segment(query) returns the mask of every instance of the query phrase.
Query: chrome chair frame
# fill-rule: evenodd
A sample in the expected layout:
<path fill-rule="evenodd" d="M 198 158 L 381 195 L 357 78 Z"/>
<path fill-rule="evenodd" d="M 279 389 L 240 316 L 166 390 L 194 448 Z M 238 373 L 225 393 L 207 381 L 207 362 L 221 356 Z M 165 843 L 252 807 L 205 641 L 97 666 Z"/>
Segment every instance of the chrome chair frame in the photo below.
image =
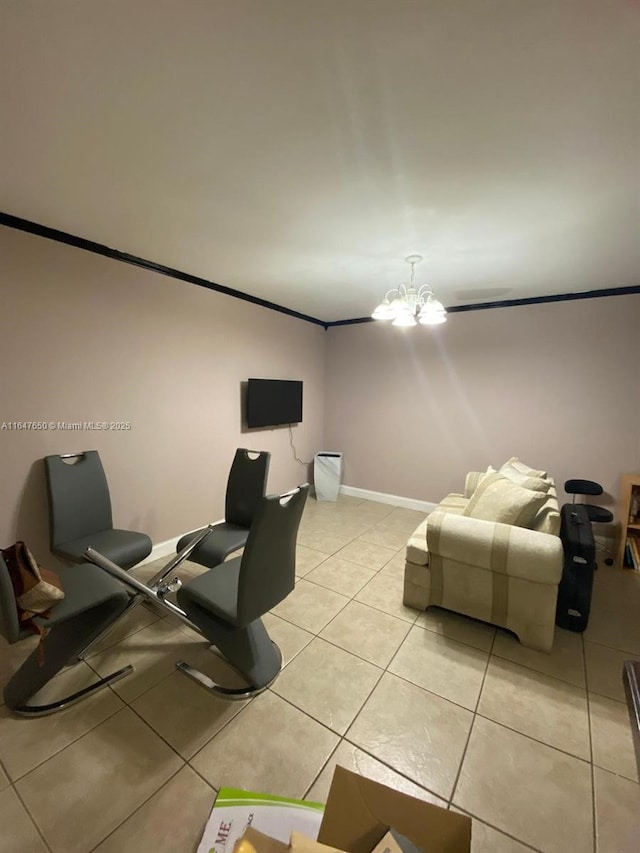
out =
<path fill-rule="evenodd" d="M 182 582 L 178 577 L 167 583 L 163 583 L 170 573 L 178 566 L 201 540 L 192 542 L 157 575 L 148 585 L 137 579 L 92 548 L 88 548 L 84 554 L 85 558 L 118 580 L 133 593 L 132 604 L 125 612 L 129 611 L 136 604 L 146 600 L 167 611 L 185 623 L 188 627 L 207 640 L 198 627 L 190 620 L 182 609 L 165 597 L 180 588 Z M 249 685 L 237 688 L 231 688 L 220 685 L 185 662 L 180 660 L 176 665 L 178 669 L 212 694 L 225 700 L 246 700 L 266 690 L 275 679 L 265 685 L 258 688 Z M 273 643 L 276 653 L 282 657 L 279 647 Z M 201 537 L 208 535 L 209 527 Z"/>
<path fill-rule="evenodd" d="M 79 655 L 79 659 L 83 659 L 96 644 L 111 631 L 120 619 L 146 600 L 162 605 L 163 601 L 160 594 L 166 594 L 172 590 L 172 585 L 168 580 L 171 574 L 190 556 L 192 552 L 212 531 L 215 525 L 211 524 L 199 531 L 197 536 L 184 547 L 177 555 L 173 557 L 145 584 L 139 581 L 117 565 L 91 547 L 84 552 L 84 557 L 88 560 L 114 576 L 124 584 L 132 594 L 127 606 L 116 620 L 86 646 Z M 179 612 L 171 611 L 176 615 L 184 615 L 178 607 Z M 113 572 L 117 568 L 117 575 Z M 172 602 L 163 602 L 168 605 Z"/>

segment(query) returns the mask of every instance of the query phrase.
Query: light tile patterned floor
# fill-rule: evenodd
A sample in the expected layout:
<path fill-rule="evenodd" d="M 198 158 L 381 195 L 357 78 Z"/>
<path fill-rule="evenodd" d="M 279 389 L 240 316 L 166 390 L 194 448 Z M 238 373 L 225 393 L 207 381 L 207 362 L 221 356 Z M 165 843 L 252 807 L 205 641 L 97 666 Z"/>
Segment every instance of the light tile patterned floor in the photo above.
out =
<path fill-rule="evenodd" d="M 422 615 L 402 605 L 403 544 L 423 516 L 417 512 L 342 496 L 337 503 L 307 502 L 299 539 L 296 590 L 264 620 L 283 653 L 286 668 L 270 690 L 248 703 L 226 703 L 211 697 L 174 669 L 176 659 L 187 659 L 219 680 L 237 678 L 200 638 L 175 620 L 141 606 L 103 640 L 83 664 L 66 671 L 48 688 L 76 689 L 95 676 L 132 661 L 137 672 L 106 691 L 59 714 L 33 721 L 14 717 L 0 706 L 0 853 L 190 853 L 196 847 L 218 787 L 228 785 L 324 801 L 336 762 L 421 798 L 473 816 L 473 853 L 516 853 L 528 850 L 615 853 L 640 850 L 640 791 L 621 679 L 622 660 L 640 656 L 640 576 L 602 566 L 596 574 L 591 622 L 585 635 L 557 630 L 553 654 L 547 655 L 523 648 L 508 632 L 434 608 Z M 33 644 L 0 649 L 0 678 L 3 684 Z M 154 568 L 136 570 L 148 577 Z M 187 564 L 186 574 L 201 570 Z"/>

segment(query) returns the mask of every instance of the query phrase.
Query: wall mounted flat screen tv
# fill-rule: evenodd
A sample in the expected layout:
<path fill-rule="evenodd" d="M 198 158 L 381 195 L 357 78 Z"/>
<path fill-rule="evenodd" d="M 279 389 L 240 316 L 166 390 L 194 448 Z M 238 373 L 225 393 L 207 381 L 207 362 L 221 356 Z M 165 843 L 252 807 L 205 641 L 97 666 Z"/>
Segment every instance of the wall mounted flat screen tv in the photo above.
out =
<path fill-rule="evenodd" d="M 292 424 L 302 422 L 302 409 L 303 387 L 302 381 L 249 378 L 247 386 L 246 406 L 247 428 L 254 428 Z"/>

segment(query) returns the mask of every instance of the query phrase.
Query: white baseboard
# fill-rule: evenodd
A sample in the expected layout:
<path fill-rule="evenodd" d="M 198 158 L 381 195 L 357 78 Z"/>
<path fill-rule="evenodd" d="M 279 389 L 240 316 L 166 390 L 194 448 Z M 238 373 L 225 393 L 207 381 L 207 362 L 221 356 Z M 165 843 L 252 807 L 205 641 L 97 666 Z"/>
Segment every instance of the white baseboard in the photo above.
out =
<path fill-rule="evenodd" d="M 137 566 L 143 566 L 165 557 L 176 554 L 177 543 L 183 536 L 197 531 L 203 528 L 199 527 L 192 530 L 186 531 L 171 539 L 159 543 L 153 546 L 151 553 L 142 561 Z M 215 524 L 225 521 L 223 518 L 210 523 Z"/>
<path fill-rule="evenodd" d="M 434 510 L 437 505 L 436 503 L 383 493 L 342 485 L 340 488 L 340 493 L 345 495 L 374 501 L 395 506 L 422 511 L 428 513 Z"/>

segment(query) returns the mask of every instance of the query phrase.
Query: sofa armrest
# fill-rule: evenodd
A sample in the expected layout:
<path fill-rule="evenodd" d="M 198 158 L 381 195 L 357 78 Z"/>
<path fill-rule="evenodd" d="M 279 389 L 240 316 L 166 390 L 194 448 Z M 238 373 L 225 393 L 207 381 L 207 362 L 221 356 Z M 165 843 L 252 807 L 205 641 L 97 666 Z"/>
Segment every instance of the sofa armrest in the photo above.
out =
<path fill-rule="evenodd" d="M 427 517 L 427 543 L 429 554 L 484 569 L 545 584 L 558 584 L 562 575 L 563 561 L 563 549 L 560 537 L 511 525 L 435 511 Z"/>
<path fill-rule="evenodd" d="M 480 472 L 472 471 L 467 474 L 465 479 L 464 496 L 466 498 L 470 498 L 473 494 L 477 486 L 480 479 L 487 472 Z"/>

